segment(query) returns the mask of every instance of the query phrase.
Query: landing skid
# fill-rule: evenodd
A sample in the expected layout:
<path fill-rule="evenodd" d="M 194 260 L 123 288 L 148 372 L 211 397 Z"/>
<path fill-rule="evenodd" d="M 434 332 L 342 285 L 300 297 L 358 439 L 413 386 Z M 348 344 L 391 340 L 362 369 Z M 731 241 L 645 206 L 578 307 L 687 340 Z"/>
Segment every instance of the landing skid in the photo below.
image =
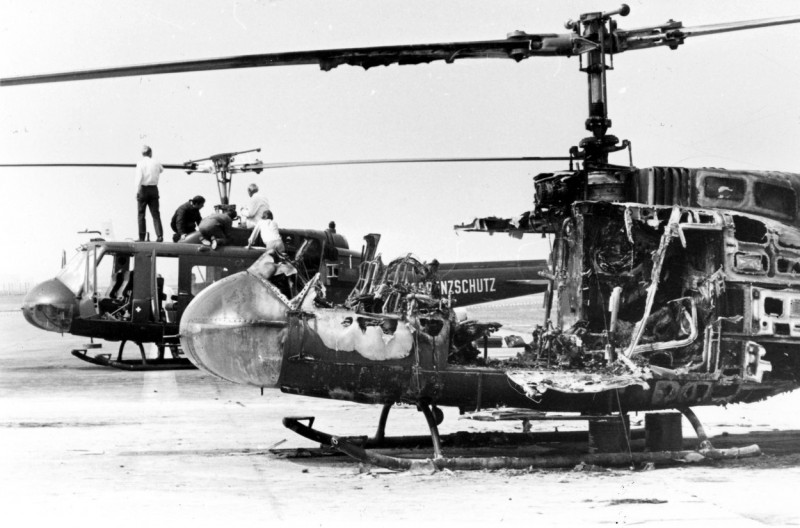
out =
<path fill-rule="evenodd" d="M 177 349 L 177 345 L 158 345 L 158 356 L 154 358 L 147 358 L 145 353 L 143 344 L 135 341 L 140 353 L 140 359 L 122 359 L 124 349 L 127 341 L 122 341 L 116 359 L 112 359 L 111 354 L 102 354 L 89 355 L 88 350 L 103 347 L 98 343 L 85 344 L 83 348 L 71 350 L 72 355 L 79 359 L 98 366 L 109 367 L 123 370 L 134 371 L 179 370 L 196 368 L 187 358 L 181 357 Z M 172 358 L 165 357 L 165 350 L 169 346 Z"/>
<path fill-rule="evenodd" d="M 587 431 L 555 431 L 551 432 L 522 433 L 488 432 L 481 433 L 469 432 L 461 432 L 440 437 L 443 448 L 476 448 L 498 446 L 509 448 L 535 444 L 586 442 L 590 439 Z M 433 444 L 431 435 L 411 435 L 399 437 L 385 437 L 381 438 L 364 436 L 346 437 L 338 437 L 340 441 L 344 440 L 366 449 L 417 449 L 432 448 Z M 331 453 L 333 436 L 312 428 L 315 417 L 284 417 L 283 422 L 284 426 L 298 434 L 321 445 L 321 450 L 301 450 L 305 453 L 329 456 Z M 645 434 L 643 429 L 631 430 L 632 438 L 643 439 Z M 334 454 L 345 455 L 343 451 L 335 451 Z M 306 420 L 308 424 L 299 423 Z M 274 450 L 283 452 L 287 450 Z"/>
<path fill-rule="evenodd" d="M 313 428 L 314 417 L 286 417 L 283 421 L 284 426 L 304 437 L 340 452 L 362 463 L 399 471 L 414 469 L 449 470 L 538 469 L 567 468 L 583 464 L 602 466 L 630 466 L 651 463 L 663 465 L 760 456 L 761 452 L 757 444 L 740 448 L 716 449 L 712 446 L 699 421 L 690 408 L 680 409 L 696 430 L 700 443 L 698 450 L 643 452 L 591 453 L 513 457 L 507 456 L 463 457 L 444 457 L 441 446 L 451 446 L 459 435 L 439 436 L 437 417 L 428 405 L 420 405 L 419 409 L 425 416 L 431 431 L 431 436 L 386 437 L 384 433 L 390 405 L 385 405 L 381 414 L 378 430 L 375 436 L 345 437 L 331 435 Z M 551 441 L 580 441 L 587 438 L 589 434 L 580 432 L 556 433 L 512 433 L 505 435 L 520 443 L 533 444 Z M 375 452 L 375 449 L 417 447 L 433 447 L 433 457 L 398 457 Z M 484 433 L 485 437 L 497 439 L 497 433 Z M 637 431 L 635 436 L 641 437 L 642 431 Z M 503 447 L 509 446 L 503 441 Z M 300 422 L 307 421 L 307 425 Z"/>

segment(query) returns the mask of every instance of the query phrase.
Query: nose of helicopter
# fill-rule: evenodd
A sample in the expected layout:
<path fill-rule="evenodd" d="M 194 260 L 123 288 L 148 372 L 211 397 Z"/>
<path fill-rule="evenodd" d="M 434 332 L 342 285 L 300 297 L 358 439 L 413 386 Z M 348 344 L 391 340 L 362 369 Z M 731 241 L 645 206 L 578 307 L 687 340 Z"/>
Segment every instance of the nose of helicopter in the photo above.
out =
<path fill-rule="evenodd" d="M 273 387 L 277 385 L 287 327 L 287 304 L 269 283 L 245 271 L 223 279 L 204 289 L 188 306 L 181 317 L 180 330 L 182 348 L 187 357 L 198 367 L 231 382 L 253 385 L 259 387 Z"/>
<path fill-rule="evenodd" d="M 59 280 L 54 278 L 39 284 L 29 291 L 23 300 L 22 309 L 24 317 L 30 324 L 45 330 L 63 333 L 69 331 L 74 315 L 78 313 L 78 302 L 76 297 L 70 289 Z"/>

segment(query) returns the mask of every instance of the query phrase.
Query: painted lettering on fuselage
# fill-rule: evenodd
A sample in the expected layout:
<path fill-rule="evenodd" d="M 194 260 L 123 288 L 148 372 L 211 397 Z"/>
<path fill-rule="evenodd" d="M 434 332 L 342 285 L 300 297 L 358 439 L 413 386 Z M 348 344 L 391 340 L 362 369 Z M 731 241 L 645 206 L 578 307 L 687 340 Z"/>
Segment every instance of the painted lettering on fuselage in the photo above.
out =
<path fill-rule="evenodd" d="M 480 293 L 489 293 L 496 292 L 496 278 L 492 277 L 487 277 L 483 278 L 459 279 L 451 279 L 438 281 L 443 296 L 450 295 Z M 427 288 L 430 290 L 430 283 Z"/>

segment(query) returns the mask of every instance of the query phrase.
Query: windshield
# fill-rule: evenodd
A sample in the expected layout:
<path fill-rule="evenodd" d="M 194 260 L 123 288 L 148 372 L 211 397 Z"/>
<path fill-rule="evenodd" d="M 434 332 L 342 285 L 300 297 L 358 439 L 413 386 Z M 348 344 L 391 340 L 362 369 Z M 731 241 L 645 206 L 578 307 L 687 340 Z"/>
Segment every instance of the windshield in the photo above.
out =
<path fill-rule="evenodd" d="M 85 270 L 87 253 L 85 249 L 81 248 L 67 263 L 55 277 L 64 284 L 77 296 L 79 296 L 84 285 Z"/>

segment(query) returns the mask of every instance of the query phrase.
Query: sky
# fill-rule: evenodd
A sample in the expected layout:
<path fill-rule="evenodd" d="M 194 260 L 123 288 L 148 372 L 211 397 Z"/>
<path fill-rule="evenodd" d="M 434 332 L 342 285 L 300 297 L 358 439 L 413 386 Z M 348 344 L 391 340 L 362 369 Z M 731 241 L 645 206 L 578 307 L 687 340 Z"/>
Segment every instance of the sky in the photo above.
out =
<path fill-rule="evenodd" d="M 142 144 L 150 145 L 159 161 L 176 164 L 222 152 L 262 148 L 262 153 L 238 158 L 268 162 L 423 157 L 563 156 L 586 135 L 586 81 L 575 58 L 532 58 L 524 61 L 484 60 L 364 69 L 343 66 L 326 73 L 310 66 L 187 73 L 2 88 L 0 92 L 0 163 L 136 163 Z M 586 12 L 617 9 L 619 2 L 578 1 L 370 0 L 330 1 L 242 0 L 238 1 L 0 0 L 0 77 L 258 53 L 366 46 L 500 39 L 516 29 L 534 33 L 564 33 L 564 23 Z M 795 25 L 692 38 L 676 51 L 663 48 L 619 54 L 609 75 L 609 110 L 613 134 L 632 142 L 635 165 L 798 171 L 796 149 L 800 135 L 800 61 L 796 60 L 800 27 Z M 247 183 L 256 182 L 268 198 L 280 227 L 322 229 L 333 219 L 355 249 L 366 233 L 382 233 L 380 249 L 386 260 L 410 252 L 424 260 L 473 261 L 547 258 L 547 241 L 529 234 L 521 240 L 499 235 L 454 232 L 451 226 L 483 216 L 514 216 L 532 207 L 534 174 L 567 168 L 563 161 L 297 168 L 234 176 L 231 203 L 245 204 Z M 133 169 L 0 169 L 0 194 L 4 199 L 0 282 L 46 280 L 58 271 L 62 248 L 71 253 L 83 237 L 76 232 L 112 223 L 116 239 L 137 237 Z M 620 28 L 637 28 L 679 19 L 687 26 L 800 14 L 796 1 L 655 2 L 630 0 L 631 15 L 618 19 Z M 160 183 L 162 219 L 166 227 L 176 207 L 198 193 L 217 204 L 216 185 L 211 175 L 166 171 Z M 626 154 L 611 161 L 628 162 Z"/>

